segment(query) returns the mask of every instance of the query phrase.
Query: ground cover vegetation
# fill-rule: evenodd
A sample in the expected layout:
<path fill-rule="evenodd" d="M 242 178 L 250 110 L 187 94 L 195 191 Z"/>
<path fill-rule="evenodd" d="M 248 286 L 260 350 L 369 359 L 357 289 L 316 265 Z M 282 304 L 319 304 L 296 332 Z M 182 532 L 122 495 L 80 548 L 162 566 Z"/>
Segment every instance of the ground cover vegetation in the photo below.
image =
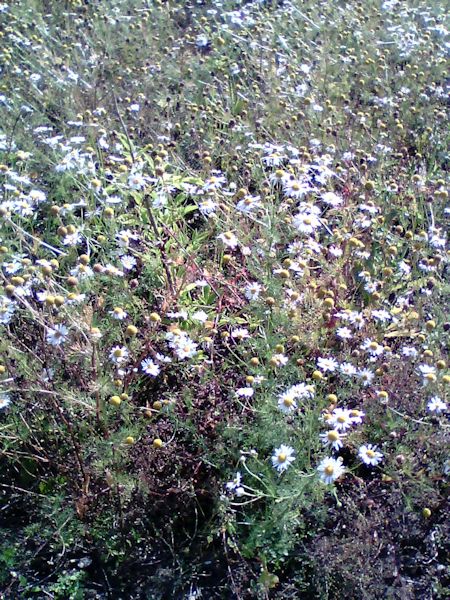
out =
<path fill-rule="evenodd" d="M 199 598 L 436 599 L 448 597 L 446 494 L 448 490 L 448 319 L 447 182 L 448 35 L 444 4 L 434 0 L 292 1 L 13 0 L 0 4 L 0 187 L 0 597 L 7 599 L 129 599 Z"/>

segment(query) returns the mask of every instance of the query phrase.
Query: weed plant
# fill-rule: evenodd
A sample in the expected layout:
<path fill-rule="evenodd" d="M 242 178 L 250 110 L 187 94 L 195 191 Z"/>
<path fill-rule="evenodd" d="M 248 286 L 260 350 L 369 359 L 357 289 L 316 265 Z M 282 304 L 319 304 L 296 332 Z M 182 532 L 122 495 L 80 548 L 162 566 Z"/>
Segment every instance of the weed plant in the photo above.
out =
<path fill-rule="evenodd" d="M 0 187 L 0 597 L 6 599 L 253 599 L 438 599 L 447 597 L 448 485 L 448 267 L 448 33 L 444 3 L 434 0 L 250 0 L 59 0 L 13 0 L 0 4 Z"/>

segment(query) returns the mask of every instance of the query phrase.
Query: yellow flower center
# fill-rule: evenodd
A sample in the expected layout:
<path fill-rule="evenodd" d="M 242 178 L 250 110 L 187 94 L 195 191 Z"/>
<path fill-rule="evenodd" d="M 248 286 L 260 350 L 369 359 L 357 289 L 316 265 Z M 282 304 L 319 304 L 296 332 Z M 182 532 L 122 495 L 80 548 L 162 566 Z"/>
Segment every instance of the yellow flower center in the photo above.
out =
<path fill-rule="evenodd" d="M 334 467 L 331 465 L 327 465 L 329 466 L 325 467 L 324 471 L 327 476 L 329 476 L 333 475 L 334 471 Z"/>
<path fill-rule="evenodd" d="M 367 456 L 370 458 L 374 458 L 375 456 L 375 452 L 373 450 L 369 449 L 368 451 L 367 449 Z"/>
<path fill-rule="evenodd" d="M 279 453 L 278 458 L 278 462 L 282 463 L 286 461 L 287 457 L 288 456 L 284 453 Z"/>
<path fill-rule="evenodd" d="M 330 431 L 328 434 L 328 440 L 333 442 L 338 440 L 339 438 L 339 434 L 335 431 Z"/>

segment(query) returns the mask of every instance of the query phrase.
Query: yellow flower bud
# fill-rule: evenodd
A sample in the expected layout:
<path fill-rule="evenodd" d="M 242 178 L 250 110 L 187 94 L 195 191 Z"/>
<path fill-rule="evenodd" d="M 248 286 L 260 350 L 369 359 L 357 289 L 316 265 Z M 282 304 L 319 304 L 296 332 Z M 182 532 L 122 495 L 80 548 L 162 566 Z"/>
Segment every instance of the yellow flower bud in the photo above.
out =
<path fill-rule="evenodd" d="M 120 397 L 116 395 L 115 395 L 111 397 L 109 401 L 110 404 L 116 407 L 120 406 L 121 402 L 122 401 Z"/>
<path fill-rule="evenodd" d="M 138 331 L 137 327 L 136 327 L 133 325 L 128 325 L 126 329 L 126 335 L 130 336 L 128 337 L 133 337 L 137 335 Z"/>

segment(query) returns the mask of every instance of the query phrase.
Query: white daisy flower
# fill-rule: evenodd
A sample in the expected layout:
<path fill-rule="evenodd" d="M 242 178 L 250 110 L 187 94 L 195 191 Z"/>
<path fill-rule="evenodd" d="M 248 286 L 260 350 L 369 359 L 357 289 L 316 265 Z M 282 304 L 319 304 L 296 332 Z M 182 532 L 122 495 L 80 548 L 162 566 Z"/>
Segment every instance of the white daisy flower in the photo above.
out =
<path fill-rule="evenodd" d="M 365 415 L 366 414 L 362 411 L 357 409 L 351 409 L 350 412 L 350 416 L 351 422 L 354 426 L 355 425 L 361 424 Z"/>
<path fill-rule="evenodd" d="M 241 485 L 242 477 L 240 472 L 237 472 L 233 480 L 229 481 L 225 484 L 228 491 L 233 492 L 238 488 L 242 486 Z"/>
<path fill-rule="evenodd" d="M 113 364 L 115 364 L 119 365 L 124 362 L 128 358 L 129 354 L 129 352 L 127 348 L 123 346 L 119 346 L 117 345 L 112 348 L 109 354 L 110 359 Z"/>
<path fill-rule="evenodd" d="M 333 372 L 338 368 L 339 364 L 336 360 L 332 358 L 328 358 L 320 357 L 317 361 L 317 365 L 319 369 L 325 372 L 330 371 L 328 372 Z"/>
<path fill-rule="evenodd" d="M 372 382 L 375 376 L 373 372 L 369 369 L 361 369 L 357 371 L 357 375 L 365 387 L 369 386 Z"/>
<path fill-rule="evenodd" d="M 133 269 L 136 266 L 137 262 L 135 258 L 133 256 L 129 255 L 122 255 L 120 259 L 124 269 L 128 271 Z"/>
<path fill-rule="evenodd" d="M 447 405 L 446 403 L 442 401 L 442 399 L 437 396 L 432 396 L 427 404 L 427 407 L 428 411 L 433 413 L 440 414 L 445 411 L 447 410 Z"/>
<path fill-rule="evenodd" d="M 320 221 L 316 215 L 310 212 L 300 212 L 293 217 L 292 223 L 295 228 L 301 233 L 306 234 L 311 234 L 321 225 Z"/>
<path fill-rule="evenodd" d="M 347 327 L 341 327 L 336 329 L 336 336 L 340 338 L 340 339 L 347 340 L 352 338 L 353 336 L 352 331 Z"/>
<path fill-rule="evenodd" d="M 336 451 L 338 451 L 343 447 L 343 443 L 342 439 L 347 435 L 342 433 L 336 429 L 331 429 L 330 431 L 320 434 L 320 438 L 322 442 L 325 447 L 329 447 Z"/>
<path fill-rule="evenodd" d="M 333 207 L 337 207 L 343 203 L 343 199 L 339 196 L 333 192 L 326 192 L 321 195 L 321 197 L 322 201 L 326 204 Z"/>
<path fill-rule="evenodd" d="M 224 245 L 229 248 L 234 249 L 238 246 L 239 242 L 238 238 L 236 237 L 234 233 L 228 231 L 217 236 L 217 239 L 221 240 Z"/>
<path fill-rule="evenodd" d="M 315 394 L 315 389 L 313 385 L 302 382 L 294 385 L 290 387 L 287 391 L 292 394 L 299 399 L 309 398 L 313 398 Z"/>
<path fill-rule="evenodd" d="M 54 326 L 54 328 L 49 328 L 47 331 L 46 338 L 47 342 L 53 346 L 59 346 L 63 344 L 67 339 L 68 331 L 67 327 L 61 324 L 59 324 Z"/>
<path fill-rule="evenodd" d="M 67 234 L 63 239 L 63 245 L 68 246 L 75 246 L 81 243 L 82 241 L 82 237 L 79 231 L 77 231 L 71 234 Z"/>
<path fill-rule="evenodd" d="M 436 368 L 432 366 L 426 364 L 422 364 L 418 366 L 418 370 L 422 376 L 422 380 L 424 385 L 427 385 L 428 383 L 436 381 Z"/>
<path fill-rule="evenodd" d="M 418 351 L 416 348 L 412 347 L 404 346 L 402 349 L 402 355 L 407 357 L 410 358 L 416 358 L 418 355 Z"/>
<path fill-rule="evenodd" d="M 288 361 L 288 357 L 283 354 L 279 353 L 280 354 L 276 354 L 271 357 L 271 363 L 272 363 L 277 367 L 285 366 L 286 365 Z"/>
<path fill-rule="evenodd" d="M 331 457 L 327 457 L 321 461 L 317 468 L 321 481 L 327 485 L 331 484 L 341 476 L 345 472 L 345 468 L 342 464 L 343 460 L 340 456 L 336 459 Z"/>
<path fill-rule="evenodd" d="M 385 323 L 391 320 L 392 320 L 392 315 L 387 311 L 383 309 L 379 310 L 372 310 L 371 314 L 373 318 L 377 321 L 380 321 L 381 323 Z"/>
<path fill-rule="evenodd" d="M 256 282 L 252 282 L 254 283 L 249 283 L 246 287 L 244 292 L 245 296 L 248 300 L 257 300 L 262 290 L 262 285 Z"/>
<path fill-rule="evenodd" d="M 127 312 L 125 311 L 120 307 L 116 307 L 108 313 L 116 320 L 122 321 L 123 320 L 127 317 Z"/>
<path fill-rule="evenodd" d="M 15 310 L 15 303 L 5 296 L 0 296 L 0 324 L 8 324 L 11 320 Z"/>
<path fill-rule="evenodd" d="M 11 403 L 11 399 L 9 394 L 5 392 L 0 392 L 0 410 L 7 408 L 10 404 Z"/>
<path fill-rule="evenodd" d="M 360 446 L 358 453 L 358 456 L 364 464 L 372 466 L 377 466 L 383 459 L 383 454 L 376 450 L 376 446 L 370 444 Z"/>
<path fill-rule="evenodd" d="M 295 452 L 293 448 L 289 446 L 282 444 L 280 447 L 275 449 L 271 459 L 273 467 L 280 473 L 286 471 L 295 459 L 294 452 Z"/>
<path fill-rule="evenodd" d="M 358 329 L 360 329 L 364 326 L 365 322 L 364 318 L 362 313 L 355 311 L 353 311 L 349 313 L 347 317 L 350 323 L 356 327 Z"/>
<path fill-rule="evenodd" d="M 254 394 L 254 389 L 251 387 L 244 387 L 236 390 L 235 394 L 239 397 L 245 397 L 249 398 L 253 396 Z"/>
<path fill-rule="evenodd" d="M 231 337 L 240 341 L 244 339 L 249 338 L 250 336 L 248 329 L 244 328 L 236 328 L 231 331 Z"/>
<path fill-rule="evenodd" d="M 132 189 L 136 190 L 140 190 L 144 188 L 146 184 L 146 178 L 143 176 L 137 173 L 133 174 L 131 174 L 128 179 L 128 186 Z"/>
<path fill-rule="evenodd" d="M 279 395 L 278 400 L 278 407 L 283 413 L 288 414 L 294 412 L 297 408 L 296 397 L 294 393 L 290 390 L 289 390 Z"/>
<path fill-rule="evenodd" d="M 236 207 L 239 211 L 245 213 L 243 214 L 248 214 L 255 210 L 261 208 L 260 196 L 253 196 L 247 195 L 237 203 Z"/>
<path fill-rule="evenodd" d="M 154 377 L 158 376 L 161 370 L 159 366 L 150 358 L 146 358 L 148 359 L 144 359 L 141 363 L 141 368 L 143 372 L 150 376 Z"/>
<path fill-rule="evenodd" d="M 198 321 L 202 323 L 204 323 L 207 321 L 208 317 L 207 313 L 205 311 L 201 310 L 199 310 L 192 314 L 192 319 Z"/>
<path fill-rule="evenodd" d="M 351 415 L 351 411 L 347 409 L 337 408 L 333 410 L 331 419 L 326 422 L 330 426 L 341 432 L 345 432 L 346 430 L 350 429 L 353 423 Z"/>
<path fill-rule="evenodd" d="M 366 351 L 370 356 L 374 357 L 378 357 L 382 355 L 384 351 L 383 346 L 375 341 L 371 340 L 370 338 L 366 338 L 360 346 L 361 349 Z"/>
<path fill-rule="evenodd" d="M 330 246 L 328 249 L 329 253 L 333 256 L 337 258 L 342 256 L 343 255 L 343 251 L 342 249 L 335 246 Z"/>
<path fill-rule="evenodd" d="M 171 363 L 172 361 L 172 359 L 168 356 L 164 355 L 160 353 L 156 353 L 155 357 L 159 362 L 166 363 Z"/>
<path fill-rule="evenodd" d="M 70 270 L 70 275 L 77 277 L 81 280 L 88 278 L 94 275 L 94 271 L 88 266 L 83 264 L 80 264 Z"/>
<path fill-rule="evenodd" d="M 289 180 L 284 183 L 284 192 L 286 196 L 297 199 L 301 198 L 307 193 L 313 189 L 310 183 L 306 181 L 298 180 Z"/>
<path fill-rule="evenodd" d="M 218 206 L 218 204 L 211 199 L 213 198 L 205 198 L 205 199 L 199 202 L 198 206 L 199 210 L 203 215 L 208 216 L 212 214 L 217 210 Z"/>
<path fill-rule="evenodd" d="M 138 235 L 134 234 L 129 230 L 122 230 L 116 234 L 115 238 L 119 245 L 119 246 L 124 247 L 124 248 L 129 246 L 130 241 L 138 239 Z"/>
<path fill-rule="evenodd" d="M 180 335 L 172 347 L 176 355 L 179 359 L 192 358 L 197 354 L 197 344 L 191 339 L 186 335 Z"/>

